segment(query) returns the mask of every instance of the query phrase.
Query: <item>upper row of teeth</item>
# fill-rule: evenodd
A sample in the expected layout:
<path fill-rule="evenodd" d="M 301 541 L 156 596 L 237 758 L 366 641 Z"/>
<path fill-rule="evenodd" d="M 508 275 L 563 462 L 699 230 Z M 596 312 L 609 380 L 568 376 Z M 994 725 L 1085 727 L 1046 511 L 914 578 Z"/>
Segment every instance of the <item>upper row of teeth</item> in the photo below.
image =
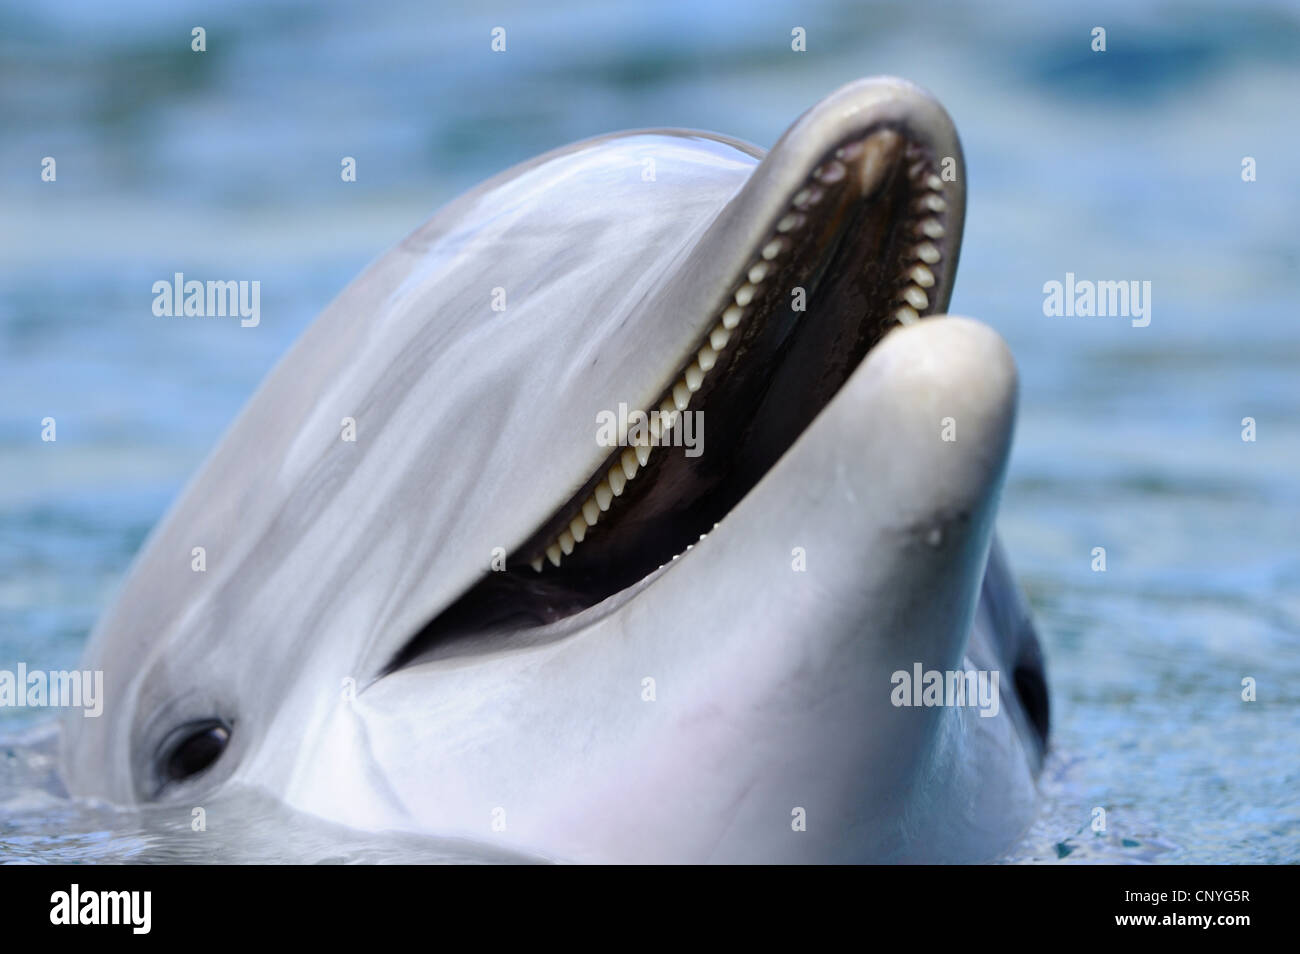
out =
<path fill-rule="evenodd" d="M 665 442 L 664 438 L 678 422 L 680 413 L 688 408 L 692 395 L 700 389 L 706 375 L 714 366 L 746 314 L 746 309 L 754 299 L 759 285 L 769 272 L 773 261 L 790 247 L 790 241 L 779 235 L 766 243 L 746 274 L 747 281 L 734 292 L 732 302 L 726 307 L 692 362 L 660 402 L 658 414 L 649 415 L 648 433 L 636 444 L 626 447 L 568 525 L 544 551 L 545 559 L 558 568 L 563 557 L 572 553 L 576 544 L 582 542 L 589 528 L 596 525 L 601 514 L 609 510 L 613 498 L 621 496 L 627 485 L 647 464 L 653 447 Z M 778 226 L 778 232 L 789 231 L 796 227 L 787 215 Z M 531 567 L 540 573 L 544 565 L 542 555 L 531 560 Z"/>
<path fill-rule="evenodd" d="M 823 187 L 843 181 L 846 173 L 844 162 L 856 158 L 863 146 L 857 142 L 837 149 L 835 158 L 815 168 L 812 183 L 795 194 L 790 209 L 778 220 L 774 232 L 746 272 L 746 281 L 740 285 L 695 357 L 660 403 L 660 415 L 650 414 L 649 434 L 642 442 L 625 448 L 564 530 L 529 564 L 540 573 L 546 560 L 556 568 L 584 537 L 648 462 L 652 450 L 672 428 L 731 339 L 777 259 L 793 247 L 790 235 L 805 225 L 806 213 L 826 196 Z M 917 243 L 912 250 L 913 265 L 904 273 L 907 280 L 894 316 L 901 324 L 915 323 L 930 301 L 925 290 L 933 287 L 936 279 L 930 268 L 941 259 L 938 243 L 946 232 L 938 217 L 946 210 L 942 181 L 922 158 L 908 169 L 913 183 L 928 190 L 915 204 Z M 909 159 L 915 154 L 909 145 Z"/>

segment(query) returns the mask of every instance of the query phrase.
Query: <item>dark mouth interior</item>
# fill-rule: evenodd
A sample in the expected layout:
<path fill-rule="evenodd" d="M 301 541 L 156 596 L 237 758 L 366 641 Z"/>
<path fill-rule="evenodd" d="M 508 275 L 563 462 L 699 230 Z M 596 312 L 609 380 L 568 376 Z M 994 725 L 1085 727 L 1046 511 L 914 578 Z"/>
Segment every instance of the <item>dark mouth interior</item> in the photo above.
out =
<path fill-rule="evenodd" d="M 687 457 L 682 446 L 618 447 L 572 499 L 565 501 L 512 558 L 504 571 L 491 572 L 414 636 L 391 663 L 394 670 L 463 633 L 542 626 L 578 613 L 637 582 L 689 548 L 726 516 L 788 449 L 890 328 L 944 308 L 952 262 L 945 230 L 945 189 L 932 151 L 898 129 L 880 125 L 829 151 L 773 221 L 770 233 L 754 252 L 698 345 L 702 350 L 692 364 L 665 384 L 663 408 L 675 409 L 688 394 L 688 413 L 704 412 L 703 454 Z M 797 310 L 795 288 L 803 288 L 804 310 Z"/>

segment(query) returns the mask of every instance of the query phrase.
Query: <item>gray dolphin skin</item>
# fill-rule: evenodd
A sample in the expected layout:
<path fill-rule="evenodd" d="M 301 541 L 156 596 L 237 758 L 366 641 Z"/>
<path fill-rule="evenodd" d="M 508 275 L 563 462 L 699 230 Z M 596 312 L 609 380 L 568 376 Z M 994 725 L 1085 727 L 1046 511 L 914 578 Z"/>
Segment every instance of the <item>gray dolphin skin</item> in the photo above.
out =
<path fill-rule="evenodd" d="M 464 838 L 556 860 L 586 862 L 911 862 L 995 860 L 1032 822 L 1048 726 L 1047 689 L 1036 635 L 993 531 L 1016 415 L 1017 371 L 999 335 L 969 318 L 947 317 L 965 211 L 965 168 L 951 119 L 929 95 L 902 80 L 875 77 L 843 87 L 802 115 L 769 152 L 722 136 L 683 130 L 633 131 L 580 142 L 512 168 L 452 202 L 358 277 L 288 351 L 150 538 L 89 642 L 83 667 L 105 671 L 104 716 L 61 723 L 61 772 L 70 792 L 125 804 L 168 803 L 184 814 L 220 789 L 251 785 L 302 811 L 352 827 Z M 598 441 L 598 420 L 621 407 L 665 412 L 627 448 Z M 704 426 L 702 454 L 669 445 L 690 419 Z"/>

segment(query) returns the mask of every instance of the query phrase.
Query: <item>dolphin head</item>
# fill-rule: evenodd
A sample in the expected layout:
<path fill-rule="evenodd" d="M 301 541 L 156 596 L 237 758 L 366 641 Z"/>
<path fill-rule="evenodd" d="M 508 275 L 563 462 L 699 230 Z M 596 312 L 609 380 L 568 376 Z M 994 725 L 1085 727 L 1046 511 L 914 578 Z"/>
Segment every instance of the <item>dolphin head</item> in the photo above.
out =
<path fill-rule="evenodd" d="M 63 721 L 62 770 L 70 790 L 127 803 L 192 801 L 232 783 L 265 787 L 298 808 L 354 825 L 490 839 L 568 859 L 659 860 L 975 857 L 1024 825 L 1045 727 L 1030 692 L 1035 645 L 1019 602 L 992 614 L 979 602 L 1015 411 L 1015 365 L 992 330 L 945 313 L 955 274 L 965 207 L 963 156 L 949 117 L 929 95 L 898 79 L 868 79 L 840 89 L 799 118 L 769 153 L 724 137 L 678 130 L 626 133 L 575 144 L 511 169 L 455 201 L 368 269 L 316 321 L 266 380 L 145 546 L 115 603 L 92 634 L 84 666 L 105 671 L 104 715 Z M 1007 671 L 998 713 L 896 704 L 896 672 L 970 667 Z"/>

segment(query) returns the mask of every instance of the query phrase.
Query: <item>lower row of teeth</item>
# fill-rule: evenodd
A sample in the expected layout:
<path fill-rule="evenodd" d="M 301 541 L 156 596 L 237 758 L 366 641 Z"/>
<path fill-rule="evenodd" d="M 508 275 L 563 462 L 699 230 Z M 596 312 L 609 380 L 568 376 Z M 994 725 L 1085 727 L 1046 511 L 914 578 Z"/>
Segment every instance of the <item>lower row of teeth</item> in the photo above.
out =
<path fill-rule="evenodd" d="M 911 266 L 905 268 L 904 282 L 897 308 L 893 316 L 901 325 L 915 324 L 930 303 L 929 292 L 937 282 L 931 268 L 939 262 L 941 255 L 937 243 L 946 235 L 942 218 L 947 209 L 946 201 L 943 196 L 943 181 L 931 168 L 916 145 L 909 144 L 904 157 L 910 162 L 908 174 L 914 188 L 923 193 L 912 208 L 916 218 L 915 233 L 920 242 L 912 249 L 913 260 Z"/>
<path fill-rule="evenodd" d="M 649 435 L 639 443 L 625 448 L 567 526 L 529 565 L 539 574 L 547 561 L 556 568 L 575 548 L 628 485 L 647 464 L 653 447 L 662 443 L 676 423 L 740 325 L 765 278 L 773 271 L 774 263 L 793 246 L 792 237 L 806 222 L 805 213 L 824 198 L 826 188 L 844 180 L 846 171 L 842 161 L 853 157 L 854 144 L 837 149 L 836 157 L 813 170 L 813 182 L 800 190 L 749 268 L 745 278 L 694 359 L 659 404 L 660 415 L 650 414 Z M 909 144 L 906 158 L 912 161 L 907 174 L 915 186 L 925 191 L 914 207 L 916 245 L 912 249 L 911 264 L 904 272 L 905 281 L 893 317 L 903 325 L 915 324 L 929 304 L 928 290 L 936 284 L 932 268 L 941 258 L 938 243 L 946 233 L 940 217 L 946 209 L 941 178 L 933 173 L 915 146 Z"/>

